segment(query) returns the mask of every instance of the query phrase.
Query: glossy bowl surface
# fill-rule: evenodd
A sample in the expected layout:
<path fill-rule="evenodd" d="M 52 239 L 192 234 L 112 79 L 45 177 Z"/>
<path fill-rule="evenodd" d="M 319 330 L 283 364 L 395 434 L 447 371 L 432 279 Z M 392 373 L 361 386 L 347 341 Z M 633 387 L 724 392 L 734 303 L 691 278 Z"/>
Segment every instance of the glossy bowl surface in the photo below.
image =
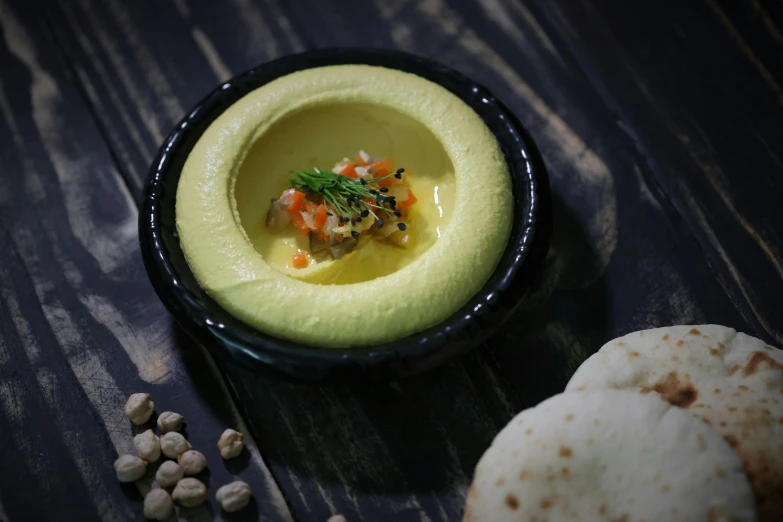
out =
<path fill-rule="evenodd" d="M 209 349 L 215 356 L 228 359 L 251 371 L 260 371 L 304 382 L 343 382 L 361 379 L 394 378 L 412 375 L 433 367 L 476 346 L 510 317 L 524 298 L 543 265 L 551 234 L 551 202 L 548 177 L 541 157 L 533 142 L 516 117 L 485 88 L 452 69 L 432 61 L 397 51 L 364 49 L 324 49 L 292 55 L 269 62 L 243 73 L 218 87 L 188 113 L 166 140 L 154 161 L 144 191 L 139 220 L 139 236 L 145 268 L 156 292 L 173 317 L 196 341 Z M 361 348 L 337 349 L 306 346 L 265 334 L 239 321 L 214 302 L 199 285 L 189 268 L 180 247 L 175 224 L 175 198 L 181 170 L 190 151 L 211 122 L 229 106 L 249 92 L 277 78 L 302 69 L 339 64 L 367 64 L 407 71 L 439 84 L 458 96 L 476 111 L 496 137 L 504 154 L 511 173 L 515 211 L 510 239 L 496 270 L 480 291 L 456 313 L 439 324 L 419 333 L 385 344 Z"/>

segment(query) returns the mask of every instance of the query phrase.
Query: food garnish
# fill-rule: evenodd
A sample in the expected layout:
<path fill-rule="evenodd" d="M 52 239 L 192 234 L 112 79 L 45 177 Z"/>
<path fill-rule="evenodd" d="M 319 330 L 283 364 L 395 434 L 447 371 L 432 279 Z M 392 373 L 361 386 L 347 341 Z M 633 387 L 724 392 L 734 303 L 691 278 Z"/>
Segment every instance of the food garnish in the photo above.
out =
<path fill-rule="evenodd" d="M 418 200 L 403 179 L 404 168 L 393 169 L 392 161 L 388 158 L 370 155 L 361 150 L 354 161 L 347 158 L 336 164 L 331 171 L 318 168 L 296 172 L 296 177 L 289 180 L 291 188 L 285 190 L 278 199 L 273 200 L 266 218 L 266 227 L 279 233 L 292 224 L 301 235 L 310 237 L 310 254 L 328 253 L 334 259 L 340 259 L 355 248 L 362 236 L 369 235 L 380 240 L 392 240 L 391 235 L 397 231 L 406 231 L 407 225 L 401 220 L 406 217 L 410 208 Z M 306 253 L 298 251 L 293 254 L 292 264 L 296 268 L 304 268 L 310 264 Z M 404 247 L 406 242 L 396 241 L 395 245 Z"/>

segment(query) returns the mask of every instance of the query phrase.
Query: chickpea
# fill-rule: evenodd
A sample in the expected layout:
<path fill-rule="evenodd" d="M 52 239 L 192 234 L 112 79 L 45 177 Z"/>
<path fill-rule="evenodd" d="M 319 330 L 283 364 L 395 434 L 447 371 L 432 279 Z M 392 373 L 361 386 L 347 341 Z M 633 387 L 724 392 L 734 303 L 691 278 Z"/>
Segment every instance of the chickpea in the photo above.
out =
<path fill-rule="evenodd" d="M 165 521 L 173 514 L 173 501 L 169 493 L 162 489 L 152 489 L 147 495 L 144 500 L 144 514 L 145 518 L 160 521 Z"/>
<path fill-rule="evenodd" d="M 186 507 L 195 507 L 202 504 L 206 498 L 206 488 L 204 484 L 198 480 L 193 478 L 184 478 L 177 483 L 172 495 L 173 500 Z"/>
<path fill-rule="evenodd" d="M 163 454 L 170 458 L 176 459 L 179 455 L 188 450 L 192 447 L 188 441 L 186 440 L 184 436 L 177 432 L 169 432 L 161 436 L 160 443 Z"/>
<path fill-rule="evenodd" d="M 141 425 L 147 422 L 150 418 L 154 410 L 154 404 L 151 399 L 151 395 L 147 393 L 133 393 L 128 399 L 125 406 L 125 414 L 135 425 Z"/>
<path fill-rule="evenodd" d="M 167 487 L 176 485 L 184 476 L 183 470 L 178 463 L 171 461 L 166 461 L 161 464 L 156 473 L 155 479 L 161 487 Z"/>
<path fill-rule="evenodd" d="M 133 443 L 140 457 L 149 462 L 154 462 L 158 460 L 161 453 L 160 442 L 158 438 L 150 428 L 144 432 L 137 435 L 133 438 Z"/>
<path fill-rule="evenodd" d="M 234 512 L 242 509 L 247 506 L 251 498 L 252 493 L 249 485 L 242 481 L 235 481 L 219 488 L 216 493 L 216 498 L 226 512 Z"/>
<path fill-rule="evenodd" d="M 146 470 L 147 462 L 136 456 L 130 455 L 124 455 L 115 460 L 114 467 L 119 481 L 125 483 L 134 482 L 143 476 Z"/>
<path fill-rule="evenodd" d="M 229 459 L 237 457 L 241 452 L 244 446 L 242 441 L 244 437 L 243 434 L 232 429 L 226 429 L 221 436 L 217 444 L 221 454 L 224 459 Z"/>
<path fill-rule="evenodd" d="M 157 425 L 160 430 L 161 434 L 164 434 L 173 431 L 180 431 L 184 421 L 184 417 L 177 413 L 167 411 L 159 414 L 157 421 Z"/>
<path fill-rule="evenodd" d="M 178 460 L 180 466 L 186 475 L 193 475 L 202 471 L 207 465 L 206 457 L 201 452 L 194 450 L 188 450 L 179 455 Z"/>
<path fill-rule="evenodd" d="M 337 514 L 339 515 L 334 515 L 327 520 L 327 522 L 347 522 L 346 518 L 342 515 Z"/>

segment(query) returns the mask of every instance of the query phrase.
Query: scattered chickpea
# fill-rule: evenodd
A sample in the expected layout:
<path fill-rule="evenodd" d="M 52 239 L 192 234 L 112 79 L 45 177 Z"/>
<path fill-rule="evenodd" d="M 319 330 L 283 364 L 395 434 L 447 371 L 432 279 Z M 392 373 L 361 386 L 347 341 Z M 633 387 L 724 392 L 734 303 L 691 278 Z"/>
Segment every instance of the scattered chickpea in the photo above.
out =
<path fill-rule="evenodd" d="M 347 522 L 346 518 L 342 515 L 337 514 L 339 515 L 334 515 L 327 520 L 327 522 Z"/>
<path fill-rule="evenodd" d="M 160 457 L 161 451 L 159 439 L 150 428 L 144 432 L 137 435 L 133 438 L 133 443 L 140 457 L 149 462 L 156 462 Z"/>
<path fill-rule="evenodd" d="M 161 436 L 160 440 L 160 444 L 163 454 L 170 458 L 176 459 L 179 455 L 188 450 L 192 447 L 188 441 L 186 440 L 184 436 L 177 432 L 170 432 Z"/>
<path fill-rule="evenodd" d="M 180 431 L 184 421 L 184 417 L 178 413 L 167 411 L 159 414 L 157 421 L 157 425 L 160 430 L 161 434 L 164 434 L 173 431 Z"/>
<path fill-rule="evenodd" d="M 128 399 L 125 406 L 125 414 L 135 425 L 141 425 L 147 422 L 150 418 L 154 410 L 154 404 L 151 399 L 151 395 L 147 393 L 133 393 Z"/>
<path fill-rule="evenodd" d="M 185 475 L 193 475 L 199 473 L 206 467 L 207 463 L 206 457 L 201 452 L 194 450 L 187 450 L 178 457 L 179 464 Z"/>
<path fill-rule="evenodd" d="M 136 456 L 130 455 L 124 455 L 115 460 L 114 467 L 119 481 L 124 483 L 133 482 L 137 480 L 143 476 L 146 470 L 147 462 Z"/>
<path fill-rule="evenodd" d="M 156 472 L 155 479 L 161 487 L 167 487 L 176 485 L 184 476 L 183 470 L 177 462 L 171 461 L 164 461 L 160 466 Z"/>
<path fill-rule="evenodd" d="M 206 488 L 204 484 L 198 480 L 193 478 L 184 478 L 177 483 L 172 495 L 173 500 L 186 507 L 195 507 L 203 503 L 206 498 Z"/>
<path fill-rule="evenodd" d="M 231 459 L 237 457 L 241 452 L 244 445 L 242 441 L 244 437 L 243 434 L 232 429 L 226 429 L 219 439 L 217 445 L 220 451 L 221 455 L 224 459 Z"/>
<path fill-rule="evenodd" d="M 249 485 L 242 481 L 235 481 L 219 488 L 216 493 L 216 498 L 226 512 L 234 512 L 242 509 L 247 506 L 251 498 L 252 493 Z"/>
<path fill-rule="evenodd" d="M 144 514 L 145 518 L 160 521 L 164 521 L 168 519 L 173 512 L 173 501 L 169 493 L 162 489 L 152 489 L 147 495 L 144 500 Z"/>

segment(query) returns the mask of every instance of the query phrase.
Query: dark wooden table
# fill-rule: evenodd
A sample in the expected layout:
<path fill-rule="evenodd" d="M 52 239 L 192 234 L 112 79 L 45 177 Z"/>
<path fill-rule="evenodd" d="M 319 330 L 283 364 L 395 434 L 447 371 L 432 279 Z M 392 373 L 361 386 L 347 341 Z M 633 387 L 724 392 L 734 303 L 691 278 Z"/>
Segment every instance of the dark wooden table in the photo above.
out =
<path fill-rule="evenodd" d="M 783 346 L 783 2 L 779 0 L 545 0 L 427 1 L 249 0 L 72 0 L 48 3 L 0 0 L 0 487 L 0 520 L 142 520 L 142 498 L 152 479 L 121 486 L 114 477 L 113 460 L 132 449 L 132 430 L 121 409 L 129 393 L 152 392 L 158 411 L 170 409 L 186 415 L 190 440 L 209 458 L 209 504 L 179 513 L 186 520 L 323 521 L 340 512 L 351 521 L 458 521 L 474 465 L 499 429 L 518 411 L 562 390 L 573 369 L 607 340 L 636 329 L 680 323 L 721 323 Z M 148 166 L 159 144 L 184 112 L 219 82 L 251 66 L 288 53 L 328 46 L 394 47 L 440 60 L 485 84 L 517 114 L 535 137 L 549 169 L 555 200 L 555 235 L 543 279 L 516 318 L 475 352 L 421 377 L 359 389 L 302 387 L 270 380 L 215 361 L 174 325 L 146 280 L 137 245 L 137 204 Z M 213 498 L 215 489 L 236 475 L 252 485 L 256 501 L 244 513 L 225 517 Z M 249 450 L 238 461 L 222 462 L 214 442 L 227 425 L 247 433 Z"/>

